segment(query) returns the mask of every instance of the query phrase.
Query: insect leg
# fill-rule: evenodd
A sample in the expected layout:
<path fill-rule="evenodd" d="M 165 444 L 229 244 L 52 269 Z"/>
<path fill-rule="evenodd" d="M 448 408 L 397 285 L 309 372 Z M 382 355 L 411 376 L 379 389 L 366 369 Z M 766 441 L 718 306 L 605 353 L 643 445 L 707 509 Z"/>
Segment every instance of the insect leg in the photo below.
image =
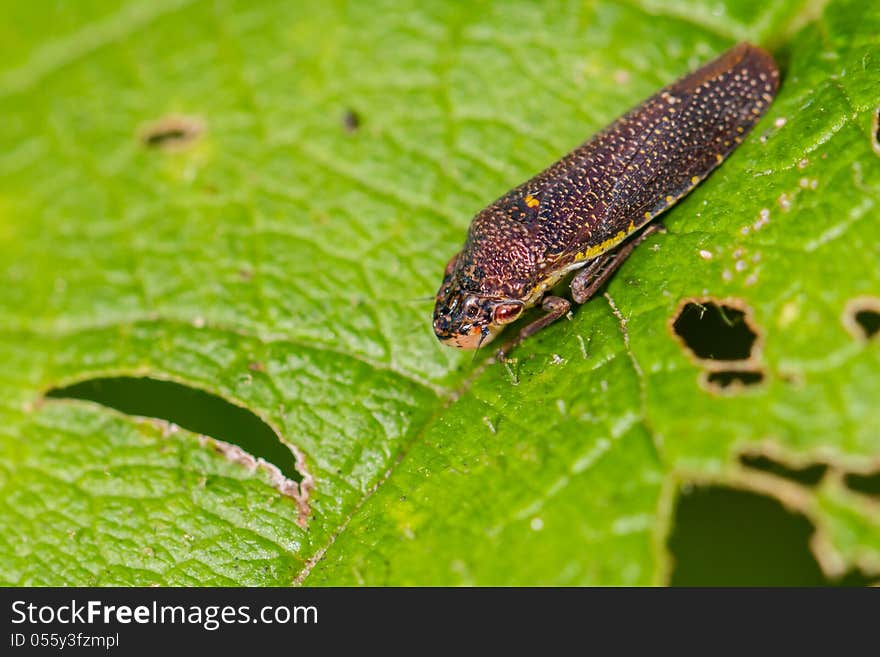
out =
<path fill-rule="evenodd" d="M 572 297 L 576 303 L 582 304 L 592 298 L 622 264 L 637 246 L 653 233 L 665 231 L 664 226 L 658 222 L 649 225 L 633 238 L 614 250 L 600 255 L 575 275 L 571 283 Z"/>
<path fill-rule="evenodd" d="M 506 344 L 497 352 L 499 358 L 504 359 L 511 350 L 529 337 L 543 329 L 557 320 L 568 312 L 571 305 L 569 301 L 561 297 L 551 296 L 545 296 L 542 302 L 541 307 L 546 314 L 527 325 L 520 331 L 516 338 Z"/>

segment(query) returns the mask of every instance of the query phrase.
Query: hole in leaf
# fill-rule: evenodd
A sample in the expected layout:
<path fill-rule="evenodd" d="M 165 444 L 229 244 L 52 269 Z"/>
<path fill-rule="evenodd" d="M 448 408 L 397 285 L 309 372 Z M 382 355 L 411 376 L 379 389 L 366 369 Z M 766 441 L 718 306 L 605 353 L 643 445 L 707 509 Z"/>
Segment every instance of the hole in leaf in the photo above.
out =
<path fill-rule="evenodd" d="M 861 473 L 849 473 L 845 475 L 844 482 L 847 487 L 856 492 L 872 496 L 880 496 L 880 471 L 865 474 Z"/>
<path fill-rule="evenodd" d="M 693 486 L 679 496 L 674 517 L 675 524 L 668 543 L 675 564 L 669 584 L 678 586 L 867 586 L 872 580 L 858 571 L 851 571 L 839 579 L 831 580 L 824 575 L 808 546 L 815 529 L 810 521 L 802 515 L 788 511 L 780 502 L 763 495 L 721 486 Z"/>
<path fill-rule="evenodd" d="M 354 109 L 348 109 L 343 113 L 342 122 L 343 127 L 347 132 L 352 133 L 357 132 L 362 123 L 360 115 Z"/>
<path fill-rule="evenodd" d="M 745 466 L 752 469 L 763 471 L 781 478 L 790 480 L 802 485 L 811 487 L 818 485 L 825 475 L 828 469 L 828 465 L 821 463 L 813 463 L 798 467 L 789 465 L 774 459 L 765 454 L 740 454 L 740 462 Z"/>
<path fill-rule="evenodd" d="M 201 120 L 191 117 L 172 115 L 143 126 L 140 131 L 140 140 L 145 146 L 170 151 L 182 150 L 196 140 L 204 132 L 204 125 Z"/>
<path fill-rule="evenodd" d="M 746 311 L 729 304 L 706 301 L 688 301 L 682 307 L 672 325 L 674 331 L 681 339 L 685 347 L 699 359 L 727 361 L 744 360 L 750 358 L 753 347 L 757 339 L 757 333 L 750 324 Z"/>
<path fill-rule="evenodd" d="M 870 309 L 866 309 L 854 313 L 854 319 L 864 332 L 867 339 L 873 338 L 880 330 L 880 312 Z"/>
<path fill-rule="evenodd" d="M 851 334 L 858 339 L 867 341 L 877 337 L 880 332 L 880 298 L 874 297 L 859 297 L 850 300 L 846 305 L 843 318 L 844 325 Z"/>
<path fill-rule="evenodd" d="M 760 384 L 764 378 L 764 374 L 761 370 L 755 371 L 745 370 L 741 371 L 733 370 L 716 371 L 708 372 L 706 376 L 706 381 L 709 387 L 726 391 Z"/>
<path fill-rule="evenodd" d="M 279 438 L 274 430 L 254 413 L 213 394 L 179 383 L 143 377 L 118 377 L 92 379 L 48 391 L 46 398 L 87 400 L 112 408 L 125 414 L 163 420 L 195 433 L 201 434 L 239 447 L 253 457 L 260 458 L 277 467 L 285 477 L 300 483 L 304 477 L 297 469 L 295 455 Z"/>

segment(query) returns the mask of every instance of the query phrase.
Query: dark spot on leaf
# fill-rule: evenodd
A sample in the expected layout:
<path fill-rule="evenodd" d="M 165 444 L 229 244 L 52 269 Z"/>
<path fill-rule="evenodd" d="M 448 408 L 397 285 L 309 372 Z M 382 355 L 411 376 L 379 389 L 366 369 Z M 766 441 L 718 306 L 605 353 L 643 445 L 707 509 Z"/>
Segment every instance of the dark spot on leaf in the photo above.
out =
<path fill-rule="evenodd" d="M 874 297 L 860 297 L 850 300 L 847 304 L 844 314 L 844 325 L 851 334 L 858 339 L 867 341 L 876 338 L 880 332 L 880 298 Z"/>
<path fill-rule="evenodd" d="M 294 454 L 280 439 L 276 432 L 257 415 L 216 395 L 179 383 L 148 378 L 119 377 L 91 379 L 48 391 L 46 397 L 56 399 L 66 398 L 91 401 L 130 415 L 163 420 L 195 433 L 201 434 L 239 447 L 247 453 L 276 466 L 286 478 L 300 483 L 304 478 L 298 470 Z"/>
<path fill-rule="evenodd" d="M 139 132 L 140 141 L 147 147 L 170 151 L 182 150 L 190 145 L 204 133 L 204 125 L 202 121 L 193 117 L 172 115 L 143 126 Z"/>
<path fill-rule="evenodd" d="M 722 361 L 733 361 L 750 359 L 757 337 L 757 333 L 752 326 L 745 310 L 729 303 L 719 303 L 712 300 L 686 301 L 672 323 L 674 333 L 681 339 L 685 347 L 698 359 Z"/>
<path fill-rule="evenodd" d="M 810 487 L 818 485 L 825 475 L 828 469 L 827 465 L 823 463 L 812 463 L 800 466 L 793 466 L 773 458 L 763 453 L 745 453 L 740 456 L 740 462 L 745 466 L 752 469 L 758 470 Z"/>
<path fill-rule="evenodd" d="M 844 480 L 845 485 L 850 489 L 856 492 L 872 496 L 880 496 L 880 469 L 872 473 L 849 473 L 845 475 Z"/>
<path fill-rule="evenodd" d="M 345 130 L 350 133 L 356 132 L 360 127 L 362 122 L 359 114 L 352 109 L 348 109 L 343 113 L 342 120 L 342 124 Z"/>
<path fill-rule="evenodd" d="M 839 579 L 831 580 L 825 576 L 808 546 L 816 527 L 803 515 L 787 510 L 779 501 L 761 494 L 720 486 L 695 486 L 679 495 L 674 516 L 674 526 L 667 543 L 675 561 L 669 584 L 680 586 L 866 586 L 873 580 L 858 571 L 851 571 Z"/>
<path fill-rule="evenodd" d="M 759 370 L 754 371 L 750 370 L 722 370 L 708 372 L 706 376 L 706 382 L 709 387 L 714 389 L 721 390 L 730 391 L 759 384 L 764 380 L 764 373 Z"/>
<path fill-rule="evenodd" d="M 866 338 L 870 339 L 876 336 L 880 328 L 880 313 L 874 310 L 866 309 L 855 313 L 854 319 L 864 331 Z"/>

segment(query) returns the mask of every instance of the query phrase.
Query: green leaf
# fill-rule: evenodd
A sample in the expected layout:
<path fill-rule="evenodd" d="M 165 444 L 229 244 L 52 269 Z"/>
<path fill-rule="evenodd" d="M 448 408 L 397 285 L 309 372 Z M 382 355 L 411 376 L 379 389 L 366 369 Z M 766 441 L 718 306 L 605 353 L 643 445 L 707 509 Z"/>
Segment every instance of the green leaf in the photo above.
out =
<path fill-rule="evenodd" d="M 877 341 L 861 337 L 851 310 L 880 305 L 880 164 L 876 118 L 880 97 L 880 9 L 860 0 L 758 2 L 606 1 L 544 5 L 525 3 L 270 3 L 130 2 L 45 6 L 5 1 L 0 45 L 0 399 L 0 581 L 6 584 L 646 584 L 667 582 L 672 566 L 667 545 L 678 495 L 692 485 L 721 485 L 772 495 L 814 523 L 813 552 L 828 577 L 853 570 L 880 575 L 877 499 L 845 487 L 845 472 L 869 472 L 880 453 L 880 352 Z M 715 174 L 663 218 L 668 231 L 639 247 L 601 295 L 523 345 L 507 367 L 439 346 L 430 329 L 431 301 L 446 260 L 460 247 L 470 216 L 660 87 L 743 38 L 773 48 L 785 73 L 778 99 L 750 137 Z M 43 399 L 54 386 L 114 376 L 150 376 L 214 393 L 259 415 L 302 455 L 304 481 L 297 495 L 280 493 L 270 468 L 245 467 L 195 434 L 84 401 Z M 705 384 L 709 365 L 691 356 L 670 328 L 683 301 L 688 300 L 741 307 L 760 339 L 748 367 L 764 375 L 761 383 L 718 390 Z M 814 487 L 741 465 L 743 452 L 762 452 L 787 464 L 826 463 L 829 473 Z M 183 116 L 189 129 L 155 136 Z M 308 493 L 308 523 L 295 497 Z"/>

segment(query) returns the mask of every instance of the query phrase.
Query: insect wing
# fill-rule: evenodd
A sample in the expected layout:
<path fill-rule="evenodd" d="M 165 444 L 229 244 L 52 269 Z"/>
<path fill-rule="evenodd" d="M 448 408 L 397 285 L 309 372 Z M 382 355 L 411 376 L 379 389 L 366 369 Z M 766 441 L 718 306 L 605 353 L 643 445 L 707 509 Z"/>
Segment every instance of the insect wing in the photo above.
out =
<path fill-rule="evenodd" d="M 539 220 L 559 224 L 552 228 L 571 234 L 571 241 L 558 245 L 558 253 L 582 250 L 585 245 L 597 245 L 622 233 L 630 233 L 673 204 L 701 181 L 731 153 L 772 102 L 778 85 L 778 72 L 772 58 L 759 48 L 743 43 L 661 91 L 621 118 L 567 157 L 568 170 L 543 193 Z"/>

